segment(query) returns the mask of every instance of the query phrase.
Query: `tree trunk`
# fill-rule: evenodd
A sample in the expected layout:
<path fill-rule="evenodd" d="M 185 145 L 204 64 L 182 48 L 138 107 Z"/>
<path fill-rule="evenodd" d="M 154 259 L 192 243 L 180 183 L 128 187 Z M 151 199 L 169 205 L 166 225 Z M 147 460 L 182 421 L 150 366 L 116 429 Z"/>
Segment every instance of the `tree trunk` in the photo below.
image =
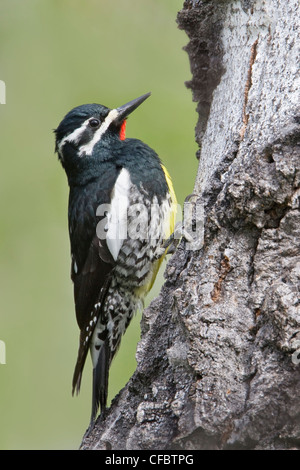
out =
<path fill-rule="evenodd" d="M 158 298 L 143 312 L 142 337 L 137 350 L 137 369 L 127 385 L 115 399 L 105 419 L 98 420 L 94 432 L 82 442 L 82 449 L 291 449 L 300 449 L 300 396 L 299 391 L 300 369 L 300 313 L 299 306 L 300 252 L 299 93 L 299 9 L 297 0 L 186 0 L 178 18 L 179 26 L 188 34 L 190 41 L 186 48 L 190 58 L 192 79 L 188 84 L 198 105 L 199 119 L 196 129 L 196 139 L 199 144 L 199 169 L 194 190 L 197 207 L 205 208 L 203 247 L 195 250 L 183 239 L 167 266 L 165 283 Z"/>

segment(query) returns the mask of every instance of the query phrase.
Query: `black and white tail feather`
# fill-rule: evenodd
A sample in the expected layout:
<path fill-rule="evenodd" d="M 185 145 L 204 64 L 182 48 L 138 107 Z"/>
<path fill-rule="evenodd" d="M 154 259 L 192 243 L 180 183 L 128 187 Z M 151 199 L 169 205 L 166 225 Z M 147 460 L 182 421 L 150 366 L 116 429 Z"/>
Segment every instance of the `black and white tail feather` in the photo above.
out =
<path fill-rule="evenodd" d="M 103 413 L 107 404 L 108 378 L 111 359 L 108 337 L 108 333 L 105 327 L 105 320 L 100 318 L 103 314 L 103 305 L 108 288 L 110 284 L 111 278 L 107 277 L 97 302 L 91 312 L 91 318 L 87 326 L 80 332 L 80 343 L 77 360 L 73 376 L 72 387 L 72 394 L 78 394 L 80 390 L 82 375 L 87 355 L 90 350 L 93 362 L 92 408 L 89 429 L 90 431 L 93 427 L 99 407 Z M 99 340 L 99 334 L 97 331 L 98 324 L 103 325 L 103 329 L 100 325 L 101 335 L 105 340 Z M 95 344 L 95 333 L 99 343 Z"/>

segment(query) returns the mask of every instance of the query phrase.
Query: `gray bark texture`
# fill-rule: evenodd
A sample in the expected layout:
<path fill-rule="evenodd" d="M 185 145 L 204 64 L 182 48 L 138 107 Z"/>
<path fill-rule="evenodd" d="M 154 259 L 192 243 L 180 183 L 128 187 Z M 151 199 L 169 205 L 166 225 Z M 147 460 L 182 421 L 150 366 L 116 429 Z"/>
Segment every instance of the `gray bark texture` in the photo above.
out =
<path fill-rule="evenodd" d="M 300 449 L 300 302 L 299 298 L 300 272 L 300 186 L 299 33 L 299 0 L 186 0 L 178 16 L 179 27 L 185 30 L 190 39 L 186 49 L 190 59 L 192 78 L 187 84 L 198 107 L 199 119 L 196 129 L 196 139 L 199 144 L 199 168 L 194 190 L 198 204 L 204 207 L 204 242 L 201 249 L 188 251 L 184 238 L 168 263 L 165 275 L 166 281 L 159 296 L 143 313 L 142 336 L 137 349 L 137 369 L 126 386 L 115 399 L 105 419 L 99 419 L 92 434 L 83 440 L 81 449 L 181 449 Z"/>

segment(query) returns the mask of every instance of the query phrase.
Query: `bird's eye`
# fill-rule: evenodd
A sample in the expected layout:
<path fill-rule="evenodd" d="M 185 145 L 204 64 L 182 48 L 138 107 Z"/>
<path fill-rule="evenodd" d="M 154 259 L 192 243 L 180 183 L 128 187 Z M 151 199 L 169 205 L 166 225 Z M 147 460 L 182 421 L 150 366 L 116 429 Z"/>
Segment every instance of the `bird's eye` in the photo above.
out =
<path fill-rule="evenodd" d="M 100 120 L 95 118 L 93 118 L 89 120 L 89 123 L 90 127 L 94 128 L 99 127 L 100 123 Z"/>

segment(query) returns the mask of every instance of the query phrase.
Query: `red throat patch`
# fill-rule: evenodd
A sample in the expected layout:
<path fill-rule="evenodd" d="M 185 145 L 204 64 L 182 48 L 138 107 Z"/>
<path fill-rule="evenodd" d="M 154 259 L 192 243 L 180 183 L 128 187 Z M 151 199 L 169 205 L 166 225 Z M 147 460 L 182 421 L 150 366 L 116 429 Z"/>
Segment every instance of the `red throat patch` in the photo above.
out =
<path fill-rule="evenodd" d="M 125 140 L 126 136 L 126 120 L 124 120 L 121 125 L 120 132 L 119 137 L 120 135 L 120 140 Z"/>

